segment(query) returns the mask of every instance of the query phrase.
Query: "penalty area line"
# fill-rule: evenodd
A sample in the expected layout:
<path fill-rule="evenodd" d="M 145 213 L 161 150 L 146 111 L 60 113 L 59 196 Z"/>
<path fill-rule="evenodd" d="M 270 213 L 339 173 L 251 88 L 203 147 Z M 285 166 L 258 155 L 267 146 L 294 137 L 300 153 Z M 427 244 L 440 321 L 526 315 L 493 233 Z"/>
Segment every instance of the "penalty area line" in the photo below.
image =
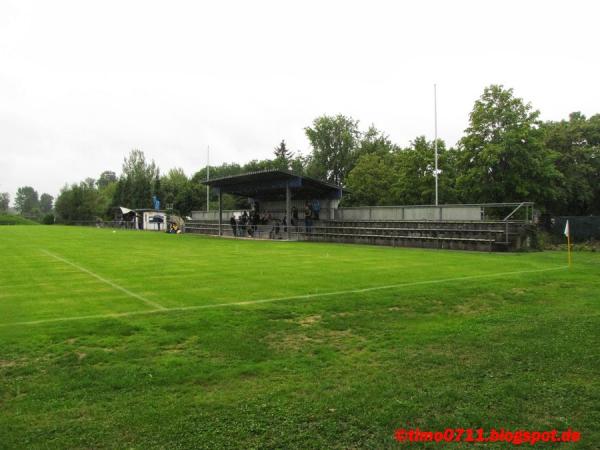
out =
<path fill-rule="evenodd" d="M 52 257 L 81 271 L 112 287 L 113 288 L 120 291 L 149 305 L 158 310 L 168 310 L 165 307 L 125 288 L 93 272 L 60 256 L 59 256 L 44 249 L 40 250 L 47 255 Z"/>
<path fill-rule="evenodd" d="M 220 308 L 234 306 L 242 306 L 293 300 L 300 300 L 313 298 L 353 294 L 398 288 L 456 282 L 524 274 L 545 272 L 563 270 L 568 269 L 568 266 L 560 266 L 550 268 L 505 272 L 431 280 L 426 280 L 413 282 L 379 286 L 339 291 L 309 294 L 235 302 L 167 308 L 161 306 L 157 309 L 144 311 L 133 311 L 129 312 L 67 317 L 63 317 L 30 321 L 0 324 L 1 327 L 24 325 L 33 325 L 46 323 L 76 321 L 80 320 L 118 318 L 132 316 L 206 309 Z"/>

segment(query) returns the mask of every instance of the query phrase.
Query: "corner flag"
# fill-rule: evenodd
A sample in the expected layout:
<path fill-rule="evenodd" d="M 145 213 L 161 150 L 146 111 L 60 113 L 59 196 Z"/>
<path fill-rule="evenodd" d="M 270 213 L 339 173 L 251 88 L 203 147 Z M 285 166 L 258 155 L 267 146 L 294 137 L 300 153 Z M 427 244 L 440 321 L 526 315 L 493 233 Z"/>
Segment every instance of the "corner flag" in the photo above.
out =
<path fill-rule="evenodd" d="M 564 234 L 567 238 L 568 261 L 568 263 L 570 267 L 572 263 L 571 252 L 570 234 L 570 230 L 569 221 L 567 220 L 565 225 Z"/>

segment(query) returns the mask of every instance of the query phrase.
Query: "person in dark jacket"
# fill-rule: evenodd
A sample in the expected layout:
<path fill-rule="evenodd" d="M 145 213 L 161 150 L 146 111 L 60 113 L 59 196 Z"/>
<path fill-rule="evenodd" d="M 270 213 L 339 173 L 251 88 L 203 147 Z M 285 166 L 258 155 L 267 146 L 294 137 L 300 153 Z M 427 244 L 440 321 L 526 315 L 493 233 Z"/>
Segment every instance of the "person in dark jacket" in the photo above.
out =
<path fill-rule="evenodd" d="M 247 233 L 246 232 L 248 221 L 248 215 L 247 211 L 244 211 L 240 218 L 240 236 L 244 237 L 243 236 Z"/>
<path fill-rule="evenodd" d="M 304 219 L 305 229 L 306 233 L 311 233 L 312 229 L 312 215 L 313 213 L 310 205 L 309 202 L 305 202 L 304 215 Z"/>
<path fill-rule="evenodd" d="M 233 236 L 236 237 L 237 235 L 237 224 L 236 219 L 234 215 L 232 215 L 230 219 L 230 223 L 232 230 Z"/>

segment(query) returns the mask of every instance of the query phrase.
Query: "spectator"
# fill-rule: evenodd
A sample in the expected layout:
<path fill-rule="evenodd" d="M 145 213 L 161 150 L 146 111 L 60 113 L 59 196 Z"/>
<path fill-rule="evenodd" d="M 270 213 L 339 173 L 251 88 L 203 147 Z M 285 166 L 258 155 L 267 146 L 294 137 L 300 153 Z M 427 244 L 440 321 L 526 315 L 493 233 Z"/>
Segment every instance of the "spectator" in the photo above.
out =
<path fill-rule="evenodd" d="M 273 226 L 269 234 L 269 238 L 272 239 L 278 238 L 280 230 L 280 223 L 279 219 L 275 219 L 273 222 Z"/>
<path fill-rule="evenodd" d="M 253 231 L 252 236 L 257 231 L 260 218 L 258 213 L 256 212 L 255 211 L 251 217 L 252 227 Z"/>
<path fill-rule="evenodd" d="M 320 209 L 321 209 L 319 200 L 318 199 L 314 199 L 312 203 L 313 217 L 315 220 L 319 220 Z"/>
<path fill-rule="evenodd" d="M 248 215 L 247 211 L 244 211 L 240 219 L 241 228 L 240 231 L 240 236 L 244 236 L 246 232 L 246 228 L 248 223 Z"/>
<path fill-rule="evenodd" d="M 304 219 L 305 229 L 306 233 L 311 233 L 312 229 L 312 215 L 313 213 L 310 205 L 308 201 L 305 203 L 304 214 Z"/>
<path fill-rule="evenodd" d="M 232 215 L 230 219 L 230 222 L 232 230 L 233 236 L 236 237 L 237 235 L 237 223 L 234 215 Z"/>

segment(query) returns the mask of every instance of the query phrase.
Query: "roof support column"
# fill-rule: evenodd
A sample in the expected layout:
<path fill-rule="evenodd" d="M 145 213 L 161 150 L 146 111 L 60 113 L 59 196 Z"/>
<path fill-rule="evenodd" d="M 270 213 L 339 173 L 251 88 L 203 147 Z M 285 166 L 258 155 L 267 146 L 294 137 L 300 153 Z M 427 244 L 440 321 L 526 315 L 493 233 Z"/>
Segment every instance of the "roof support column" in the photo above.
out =
<path fill-rule="evenodd" d="M 219 236 L 222 236 L 222 190 L 220 187 L 218 190 L 218 204 L 219 212 L 218 216 L 219 228 Z"/>
<path fill-rule="evenodd" d="M 291 238 L 291 221 L 292 223 L 291 216 L 291 190 L 289 184 L 289 179 L 286 183 L 286 213 L 287 233 L 287 237 L 289 241 Z"/>

